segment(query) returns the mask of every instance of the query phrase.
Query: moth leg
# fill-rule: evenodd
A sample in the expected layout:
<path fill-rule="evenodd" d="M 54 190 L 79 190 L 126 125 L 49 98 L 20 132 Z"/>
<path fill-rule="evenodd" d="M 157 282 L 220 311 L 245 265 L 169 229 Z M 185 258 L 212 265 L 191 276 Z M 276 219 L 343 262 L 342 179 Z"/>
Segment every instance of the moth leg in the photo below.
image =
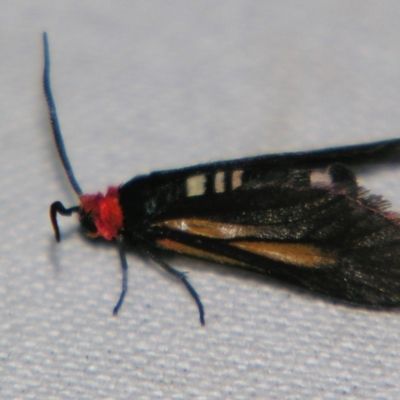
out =
<path fill-rule="evenodd" d="M 199 317 L 201 325 L 204 326 L 205 324 L 205 319 L 204 317 L 205 313 L 203 305 L 200 299 L 200 297 L 196 291 L 187 279 L 186 274 L 172 267 L 162 260 L 156 256 L 150 251 L 146 248 L 141 248 L 147 256 L 160 266 L 166 271 L 182 282 L 196 303 L 199 311 Z"/>
<path fill-rule="evenodd" d="M 125 253 L 125 250 L 122 243 L 118 242 L 118 248 L 119 254 L 122 270 L 122 288 L 119 300 L 113 310 L 113 315 L 116 316 L 123 302 L 128 289 L 128 266 Z"/>

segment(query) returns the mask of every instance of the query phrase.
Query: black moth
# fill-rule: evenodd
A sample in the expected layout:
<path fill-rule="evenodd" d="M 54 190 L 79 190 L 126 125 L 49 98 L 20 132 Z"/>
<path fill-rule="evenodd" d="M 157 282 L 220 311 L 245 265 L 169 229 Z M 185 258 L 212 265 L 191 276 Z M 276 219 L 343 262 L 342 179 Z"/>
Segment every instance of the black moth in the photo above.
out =
<path fill-rule="evenodd" d="M 390 140 L 374 143 L 306 152 L 270 155 L 204 164 L 181 169 L 155 172 L 145 176 L 138 176 L 119 187 L 110 187 L 106 194 L 84 195 L 75 179 L 64 147 L 50 85 L 48 40 L 43 34 L 45 63 L 43 82 L 54 136 L 59 154 L 71 184 L 80 199 L 80 205 L 66 209 L 60 202 L 52 203 L 50 212 L 57 242 L 61 239 L 55 215 L 78 213 L 82 226 L 89 236 L 117 241 L 123 271 L 122 292 L 113 314 L 118 312 L 127 290 L 127 266 L 125 248 L 133 248 L 182 281 L 199 307 L 200 323 L 204 326 L 204 310 L 200 298 L 183 273 L 174 269 L 160 258 L 160 250 L 170 251 L 255 271 L 314 292 L 355 304 L 374 307 L 391 307 L 400 304 L 400 218 L 398 214 L 386 211 L 389 204 L 378 196 L 370 195 L 358 185 L 351 167 L 368 163 L 388 162 L 399 156 L 400 139 Z"/>

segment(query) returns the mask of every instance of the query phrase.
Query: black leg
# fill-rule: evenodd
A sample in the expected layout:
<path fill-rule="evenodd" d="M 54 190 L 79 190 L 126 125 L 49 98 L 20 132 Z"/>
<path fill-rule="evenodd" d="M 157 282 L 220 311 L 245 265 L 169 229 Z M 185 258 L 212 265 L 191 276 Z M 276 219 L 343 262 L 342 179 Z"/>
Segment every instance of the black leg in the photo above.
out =
<path fill-rule="evenodd" d="M 199 317 L 201 325 L 204 327 L 205 323 L 204 314 L 205 316 L 204 308 L 199 296 L 193 287 L 189 282 L 186 277 L 185 273 L 182 272 L 175 269 L 169 265 L 161 259 L 154 255 L 147 247 L 141 246 L 141 250 L 150 258 L 160 266 L 166 271 L 181 281 L 187 289 L 192 297 L 195 301 L 197 305 L 199 312 Z"/>
<path fill-rule="evenodd" d="M 124 298 L 127 292 L 128 286 L 128 266 L 126 258 L 125 251 L 123 244 L 119 242 L 118 245 L 119 254 L 122 270 L 123 275 L 122 276 L 122 288 L 119 300 L 113 310 L 113 315 L 117 315 L 118 312 L 124 300 Z"/>

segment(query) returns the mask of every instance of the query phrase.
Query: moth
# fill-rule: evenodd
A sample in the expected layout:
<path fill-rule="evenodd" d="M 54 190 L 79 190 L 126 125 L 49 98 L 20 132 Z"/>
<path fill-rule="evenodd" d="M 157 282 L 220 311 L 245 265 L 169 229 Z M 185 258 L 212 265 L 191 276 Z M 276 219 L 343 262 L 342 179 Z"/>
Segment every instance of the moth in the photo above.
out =
<path fill-rule="evenodd" d="M 181 281 L 197 304 L 201 324 L 205 325 L 204 308 L 199 296 L 184 274 L 166 263 L 163 258 L 164 252 L 177 253 L 253 271 L 304 289 L 346 302 L 375 308 L 399 306 L 400 300 L 400 215 L 388 210 L 389 204 L 379 196 L 372 195 L 357 184 L 354 167 L 365 164 L 384 163 L 399 159 L 400 139 L 307 152 L 276 154 L 203 164 L 180 169 L 153 172 L 148 175 L 140 175 L 120 186 L 108 188 L 105 194 L 84 194 L 75 178 L 64 146 L 50 84 L 50 64 L 48 38 L 44 32 L 44 66 L 43 83 L 54 137 L 59 155 L 71 185 L 79 199 L 79 205 L 67 208 L 58 200 L 50 206 L 50 215 L 56 238 L 60 242 L 57 214 L 67 216 L 76 213 L 85 232 L 91 237 L 100 237 L 117 243 L 123 272 L 121 295 L 112 313 L 117 314 L 123 302 L 128 287 L 126 251 L 129 247 L 147 257 Z"/>

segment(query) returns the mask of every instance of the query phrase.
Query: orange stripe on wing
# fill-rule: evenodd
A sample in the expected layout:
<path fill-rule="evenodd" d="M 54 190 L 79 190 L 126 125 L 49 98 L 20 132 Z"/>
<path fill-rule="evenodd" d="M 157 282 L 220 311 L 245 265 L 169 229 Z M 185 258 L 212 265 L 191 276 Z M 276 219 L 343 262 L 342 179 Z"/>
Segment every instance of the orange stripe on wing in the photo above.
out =
<path fill-rule="evenodd" d="M 171 250 L 183 254 L 200 258 L 214 261 L 220 263 L 226 263 L 240 266 L 244 266 L 248 265 L 229 257 L 223 256 L 207 251 L 194 247 L 175 241 L 168 239 L 160 239 L 156 241 L 160 246 L 166 249 Z"/>
<path fill-rule="evenodd" d="M 194 235 L 197 235 L 211 238 L 222 239 L 229 239 L 253 236 L 251 237 L 256 237 L 265 232 L 266 228 L 265 226 L 258 226 L 246 225 L 232 224 L 192 218 L 184 218 L 180 219 L 176 219 L 166 220 L 159 223 L 156 225 L 158 226 L 180 231 Z"/>
<path fill-rule="evenodd" d="M 270 259 L 302 267 L 317 268 L 334 265 L 336 263 L 336 259 L 332 253 L 325 252 L 319 248 L 313 245 L 298 244 L 292 243 L 282 243 L 258 241 L 241 241 L 229 243 L 233 246 L 252 253 L 263 256 Z"/>

